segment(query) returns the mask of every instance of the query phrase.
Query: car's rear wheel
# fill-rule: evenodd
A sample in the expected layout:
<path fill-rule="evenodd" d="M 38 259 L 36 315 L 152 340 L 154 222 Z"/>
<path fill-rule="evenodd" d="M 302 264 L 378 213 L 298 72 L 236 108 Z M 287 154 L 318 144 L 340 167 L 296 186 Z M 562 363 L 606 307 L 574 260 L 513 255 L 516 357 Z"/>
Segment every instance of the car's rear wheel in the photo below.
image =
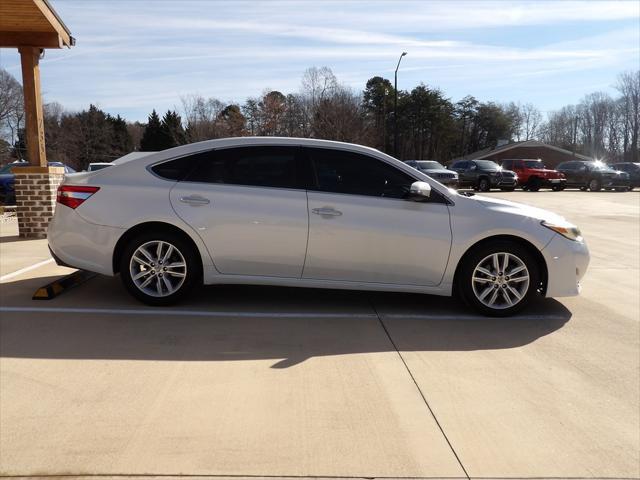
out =
<path fill-rule="evenodd" d="M 553 187 L 552 185 L 552 190 L 555 191 L 561 191 L 565 189 L 565 186 L 563 185 L 554 185 Z"/>
<path fill-rule="evenodd" d="M 589 182 L 588 185 L 588 189 L 593 192 L 594 191 L 599 191 L 601 188 L 601 184 L 600 180 L 596 178 L 592 178 Z"/>
<path fill-rule="evenodd" d="M 201 279 L 201 266 L 197 256 L 191 245 L 180 236 L 169 232 L 151 232 L 139 235 L 132 239 L 125 248 L 120 263 L 120 272 L 124 286 L 134 297 L 147 304 L 156 306 L 173 304 L 183 299 Z"/>
<path fill-rule="evenodd" d="M 483 177 L 479 179 L 477 187 L 479 191 L 484 192 L 486 192 L 490 190 L 490 182 L 488 178 L 484 177 Z"/>
<path fill-rule="evenodd" d="M 509 316 L 521 310 L 537 294 L 537 290 L 540 283 L 540 267 L 534 257 L 527 248 L 517 243 L 508 241 L 500 241 L 478 247 L 466 257 L 457 277 L 457 287 L 466 303 L 484 315 L 493 316 Z"/>

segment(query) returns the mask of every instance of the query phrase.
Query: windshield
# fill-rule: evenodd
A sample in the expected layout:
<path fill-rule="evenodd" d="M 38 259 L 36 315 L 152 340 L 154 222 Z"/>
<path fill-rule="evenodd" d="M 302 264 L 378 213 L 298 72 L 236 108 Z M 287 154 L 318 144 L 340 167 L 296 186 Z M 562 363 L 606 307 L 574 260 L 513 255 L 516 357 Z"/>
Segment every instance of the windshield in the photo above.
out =
<path fill-rule="evenodd" d="M 541 160 L 526 160 L 525 159 L 524 164 L 526 168 L 537 169 L 545 169 L 546 167 Z"/>
<path fill-rule="evenodd" d="M 500 170 L 500 169 L 499 165 L 492 161 L 486 160 L 476 160 L 475 163 L 477 164 L 478 168 L 485 170 Z"/>
<path fill-rule="evenodd" d="M 591 168 L 597 170 L 605 172 L 615 172 L 615 170 L 603 163 L 599 162 L 595 162 L 591 164 Z"/>
<path fill-rule="evenodd" d="M 107 167 L 111 166 L 111 164 L 93 164 L 89 165 L 88 171 L 94 171 L 103 169 Z"/>
<path fill-rule="evenodd" d="M 417 163 L 417 167 L 422 170 L 433 169 L 444 169 L 444 167 L 439 163 L 435 161 L 418 161 Z"/>

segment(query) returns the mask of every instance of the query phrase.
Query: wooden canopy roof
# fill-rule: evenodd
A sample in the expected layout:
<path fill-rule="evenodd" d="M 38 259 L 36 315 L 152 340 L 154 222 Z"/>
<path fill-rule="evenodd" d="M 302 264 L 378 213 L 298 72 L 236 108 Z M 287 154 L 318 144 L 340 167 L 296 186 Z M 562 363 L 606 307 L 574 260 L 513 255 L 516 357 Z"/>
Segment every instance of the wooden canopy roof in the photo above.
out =
<path fill-rule="evenodd" d="M 55 48 L 70 47 L 75 44 L 75 40 L 71 35 L 69 31 L 47 0 L 0 0 L 0 47 L 18 47 Z"/>

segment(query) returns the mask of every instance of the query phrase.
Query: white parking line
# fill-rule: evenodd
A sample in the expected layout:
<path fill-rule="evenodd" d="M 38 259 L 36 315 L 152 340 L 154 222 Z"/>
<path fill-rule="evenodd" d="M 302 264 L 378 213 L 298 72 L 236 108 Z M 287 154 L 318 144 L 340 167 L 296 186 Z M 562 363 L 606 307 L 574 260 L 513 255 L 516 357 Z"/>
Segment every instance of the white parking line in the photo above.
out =
<path fill-rule="evenodd" d="M 355 313 L 351 312 L 335 313 L 291 312 L 248 312 L 226 311 L 190 310 L 176 310 L 163 308 L 153 309 L 148 308 L 140 309 L 79 308 L 63 307 L 57 307 L 1 306 L 0 312 L 13 313 L 58 313 L 81 314 L 130 315 L 194 316 L 199 317 L 229 317 L 252 318 L 270 318 L 274 317 L 289 318 L 377 318 L 376 313 Z M 486 320 L 486 317 L 464 314 L 457 315 L 453 314 L 381 314 L 382 319 L 413 319 L 436 320 Z M 565 317 L 557 315 L 524 315 L 513 318 L 523 320 L 560 320 Z"/>
<path fill-rule="evenodd" d="M 53 262 L 55 260 L 52 258 L 45 260 L 29 266 L 13 272 L 0 277 L 0 282 L 13 278 L 22 274 L 38 268 L 46 264 Z"/>
<path fill-rule="evenodd" d="M 0 312 L 15 313 L 35 313 L 39 312 L 46 313 L 95 314 L 130 315 L 196 316 L 209 317 L 238 317 L 257 318 L 272 317 L 297 318 L 342 318 L 346 317 L 369 318 L 376 318 L 376 314 L 360 313 L 324 313 L 302 312 L 253 312 L 186 310 L 177 310 L 161 308 L 155 309 L 119 309 L 97 308 L 77 308 L 55 307 L 4 307 L 0 307 Z"/>

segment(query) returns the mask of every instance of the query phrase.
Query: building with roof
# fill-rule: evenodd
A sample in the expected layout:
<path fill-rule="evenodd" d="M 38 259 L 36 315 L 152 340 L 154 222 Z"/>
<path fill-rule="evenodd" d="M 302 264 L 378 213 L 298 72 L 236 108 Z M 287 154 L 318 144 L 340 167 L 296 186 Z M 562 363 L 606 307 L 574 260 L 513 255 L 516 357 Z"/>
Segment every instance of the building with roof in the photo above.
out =
<path fill-rule="evenodd" d="M 471 160 L 484 159 L 496 161 L 498 163 L 507 159 L 541 159 L 548 168 L 554 168 L 562 162 L 573 160 L 584 160 L 591 161 L 595 160 L 594 158 L 551 145 L 535 140 L 529 140 L 527 141 L 515 142 L 502 145 L 477 151 L 458 158 L 453 161 L 462 159 Z"/>

